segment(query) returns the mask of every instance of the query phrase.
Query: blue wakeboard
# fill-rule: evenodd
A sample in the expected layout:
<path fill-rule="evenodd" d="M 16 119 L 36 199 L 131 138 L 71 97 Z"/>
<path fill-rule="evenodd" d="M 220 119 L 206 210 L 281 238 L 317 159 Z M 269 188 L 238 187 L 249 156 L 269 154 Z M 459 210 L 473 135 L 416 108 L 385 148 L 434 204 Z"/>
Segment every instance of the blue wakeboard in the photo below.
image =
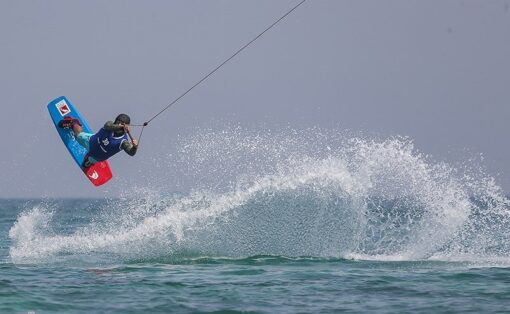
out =
<path fill-rule="evenodd" d="M 86 121 L 73 104 L 64 96 L 60 96 L 49 103 L 47 107 L 53 122 L 58 133 L 64 144 L 76 163 L 86 175 L 91 182 L 96 186 L 102 185 L 112 178 L 112 173 L 107 161 L 98 162 L 87 168 L 83 167 L 84 158 L 88 151 L 75 140 L 74 132 L 70 129 L 61 128 L 57 125 L 64 117 L 69 116 L 80 120 L 84 132 L 89 133 L 94 133 L 91 129 Z"/>

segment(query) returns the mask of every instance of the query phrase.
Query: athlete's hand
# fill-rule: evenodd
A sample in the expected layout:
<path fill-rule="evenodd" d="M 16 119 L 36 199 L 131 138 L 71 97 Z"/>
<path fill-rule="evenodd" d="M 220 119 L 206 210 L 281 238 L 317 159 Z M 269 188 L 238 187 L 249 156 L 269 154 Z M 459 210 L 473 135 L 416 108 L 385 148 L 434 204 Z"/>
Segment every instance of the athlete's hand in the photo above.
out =
<path fill-rule="evenodd" d="M 123 126 L 125 132 L 127 133 L 131 132 L 130 131 L 129 125 L 124 124 L 120 124 Z"/>
<path fill-rule="evenodd" d="M 132 141 L 133 146 L 136 148 L 138 147 L 138 140 L 134 139 Z"/>

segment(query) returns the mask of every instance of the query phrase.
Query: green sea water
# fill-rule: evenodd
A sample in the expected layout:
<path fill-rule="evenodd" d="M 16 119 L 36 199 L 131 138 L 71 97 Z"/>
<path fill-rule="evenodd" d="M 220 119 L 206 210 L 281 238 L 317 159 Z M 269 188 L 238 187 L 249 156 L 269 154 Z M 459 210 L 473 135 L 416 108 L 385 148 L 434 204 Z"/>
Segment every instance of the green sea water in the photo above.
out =
<path fill-rule="evenodd" d="M 0 242 L 2 262 L 0 266 L 0 313 L 237 313 L 302 313 L 373 312 L 380 313 L 411 312 L 415 313 L 466 312 L 507 312 L 510 298 L 510 268 L 506 260 L 481 261 L 473 260 L 456 261 L 418 260 L 389 261 L 375 255 L 372 260 L 336 257 L 259 255 L 240 257 L 226 257 L 219 254 L 196 250 L 171 250 L 137 247 L 137 242 L 125 241 L 121 247 L 106 242 L 105 247 L 79 240 L 80 228 L 91 224 L 102 207 L 111 206 L 112 201 L 84 200 L 46 200 L 0 200 Z M 22 220 L 24 210 L 30 212 L 44 203 L 48 208 L 52 204 L 53 217 L 51 233 L 33 235 L 31 246 L 45 245 L 45 241 L 69 241 L 53 251 L 29 251 L 16 255 L 13 250 L 31 250 L 30 245 L 17 247 L 9 231 Z M 50 222 L 43 221 L 44 228 L 49 228 Z M 38 213 L 34 219 L 45 219 Z M 34 232 L 25 228 L 24 232 Z"/>
<path fill-rule="evenodd" d="M 218 132 L 200 132 L 173 145 L 179 153 L 150 160 L 154 173 L 147 173 L 148 183 L 137 188 L 125 186 L 126 196 L 98 199 L 0 199 L 0 313 L 352 313 L 505 313 L 510 302 L 510 201 L 494 179 L 474 163 L 455 165 L 435 161 L 416 151 L 411 140 L 401 138 L 377 139 L 342 136 L 320 130 L 269 132 L 250 134 L 235 129 Z M 175 194 L 173 187 L 182 180 L 190 181 L 192 187 Z"/>

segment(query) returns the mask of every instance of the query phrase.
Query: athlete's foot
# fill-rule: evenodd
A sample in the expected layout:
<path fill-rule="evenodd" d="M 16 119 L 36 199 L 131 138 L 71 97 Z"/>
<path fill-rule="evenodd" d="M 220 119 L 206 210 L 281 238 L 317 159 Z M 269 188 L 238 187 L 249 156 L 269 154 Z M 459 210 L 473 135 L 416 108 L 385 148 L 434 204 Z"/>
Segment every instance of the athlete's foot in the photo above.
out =
<path fill-rule="evenodd" d="M 88 156 L 86 156 L 84 160 L 82 165 L 84 169 L 85 168 L 88 168 L 93 165 L 92 164 L 89 160 Z"/>
<path fill-rule="evenodd" d="M 72 127 L 73 122 L 73 118 L 69 116 L 66 117 L 60 121 L 59 121 L 58 125 L 61 129 L 62 128 L 68 129 Z"/>
<path fill-rule="evenodd" d="M 61 128 L 68 129 L 72 129 L 75 124 L 79 124 L 77 125 L 81 126 L 81 124 L 79 120 L 74 118 L 70 116 L 66 116 L 65 118 L 60 121 L 59 120 L 58 126 Z"/>

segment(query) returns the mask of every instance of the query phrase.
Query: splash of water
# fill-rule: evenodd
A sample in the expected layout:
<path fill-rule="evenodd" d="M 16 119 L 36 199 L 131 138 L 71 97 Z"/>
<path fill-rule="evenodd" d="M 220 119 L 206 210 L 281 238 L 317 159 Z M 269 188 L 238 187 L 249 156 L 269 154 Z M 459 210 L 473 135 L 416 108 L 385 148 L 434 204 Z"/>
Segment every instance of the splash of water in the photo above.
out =
<path fill-rule="evenodd" d="M 9 234 L 13 242 L 9 253 L 14 262 L 48 261 L 76 257 L 106 255 L 115 259 L 140 259 L 187 255 L 220 256 L 242 258 L 257 255 L 301 256 L 404 260 L 436 259 L 447 260 L 502 259 L 510 254 L 510 220 L 509 201 L 491 177 L 467 167 L 456 167 L 432 161 L 418 152 L 408 138 L 377 139 L 347 136 L 318 129 L 302 131 L 290 130 L 276 133 L 268 131 L 254 134 L 238 129 L 220 132 L 200 132 L 177 143 L 179 154 L 172 157 L 172 162 L 189 177 L 195 178 L 196 188 L 182 196 L 144 188 L 137 191 L 143 198 L 111 200 L 92 222 L 68 234 L 53 232 L 51 208 L 37 207 L 21 214 Z"/>

